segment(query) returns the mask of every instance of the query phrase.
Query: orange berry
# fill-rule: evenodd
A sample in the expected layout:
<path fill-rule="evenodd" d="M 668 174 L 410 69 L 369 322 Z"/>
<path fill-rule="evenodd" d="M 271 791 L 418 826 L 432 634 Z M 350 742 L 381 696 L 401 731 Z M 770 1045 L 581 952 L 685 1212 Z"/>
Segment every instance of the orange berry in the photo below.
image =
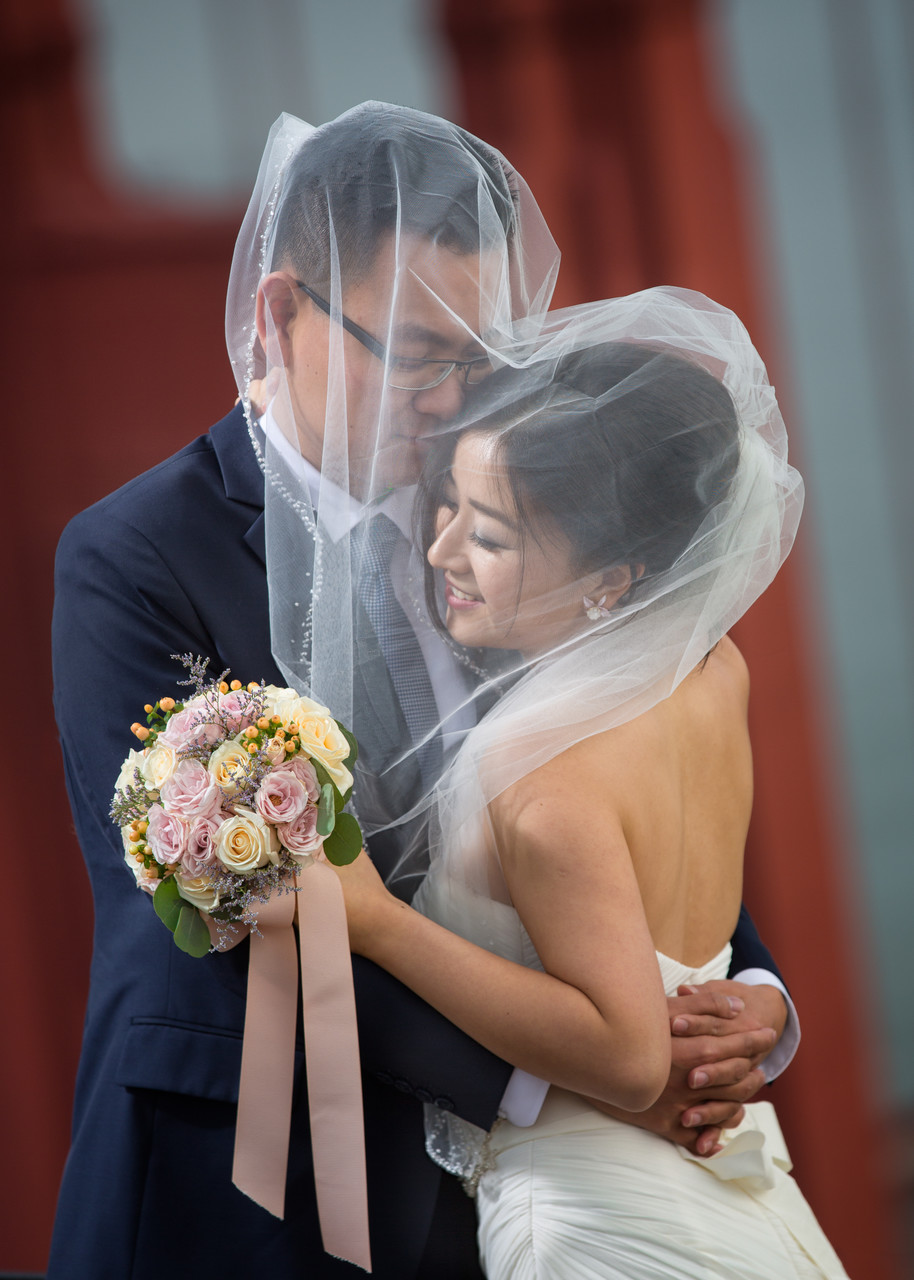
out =
<path fill-rule="evenodd" d="M 254 726 L 248 726 L 244 731 L 246 737 L 253 739 L 257 737 L 259 732 L 258 728 Z"/>
<path fill-rule="evenodd" d="M 150 714 L 154 709 L 152 704 L 145 704 L 144 709 L 147 714 Z"/>
<path fill-rule="evenodd" d="M 231 681 L 231 690 L 236 691 L 242 689 L 242 685 L 240 681 L 236 679 Z"/>
<path fill-rule="evenodd" d="M 256 743 L 252 742 L 247 746 L 247 750 L 251 755 L 256 754 L 258 749 Z"/>
<path fill-rule="evenodd" d="M 247 686 L 248 691 L 253 693 L 259 690 L 260 687 L 258 683 L 254 682 L 250 682 Z"/>
<path fill-rule="evenodd" d="M 141 741 L 145 741 L 150 735 L 150 730 L 136 721 L 131 727 L 131 732 Z"/>
<path fill-rule="evenodd" d="M 229 691 L 229 685 L 223 680 L 218 686 L 219 692 L 226 695 Z"/>
<path fill-rule="evenodd" d="M 291 740 L 284 742 L 284 749 L 286 753 L 292 754 L 296 749 L 296 743 Z"/>
<path fill-rule="evenodd" d="M 175 706 L 175 700 L 170 697 L 165 697 L 159 700 L 159 706 L 162 711 L 167 712 L 173 710 Z"/>

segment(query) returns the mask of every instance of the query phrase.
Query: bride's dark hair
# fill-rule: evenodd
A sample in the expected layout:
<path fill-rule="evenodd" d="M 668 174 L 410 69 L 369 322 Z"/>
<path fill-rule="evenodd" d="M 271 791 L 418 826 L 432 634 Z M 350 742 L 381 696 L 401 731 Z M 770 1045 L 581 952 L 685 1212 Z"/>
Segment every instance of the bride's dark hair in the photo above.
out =
<path fill-rule="evenodd" d="M 469 431 L 493 437 L 523 538 L 532 537 L 542 544 L 557 533 L 570 543 L 581 575 L 620 566 L 627 568 L 632 582 L 626 601 L 677 560 L 709 513 L 726 497 L 739 459 L 737 415 L 729 391 L 701 365 L 664 350 L 633 342 L 606 342 L 576 352 L 540 371 L 537 387 L 529 391 L 530 370 L 501 369 L 476 388 L 461 418 L 466 425 L 446 433 L 433 444 L 421 479 L 417 518 L 423 552 L 434 542 L 436 520 L 458 440 Z M 440 622 L 433 577 L 426 566 L 427 598 L 433 620 Z"/>

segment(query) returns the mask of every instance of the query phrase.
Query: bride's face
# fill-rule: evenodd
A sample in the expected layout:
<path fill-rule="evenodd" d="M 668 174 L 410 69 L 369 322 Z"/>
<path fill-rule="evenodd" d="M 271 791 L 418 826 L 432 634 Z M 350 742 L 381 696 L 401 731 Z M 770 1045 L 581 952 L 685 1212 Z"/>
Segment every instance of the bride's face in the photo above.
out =
<path fill-rule="evenodd" d="M 464 646 L 519 650 L 526 656 L 537 656 L 586 629 L 583 598 L 599 586 L 600 575 L 581 576 L 574 567 L 572 546 L 558 528 L 541 525 L 521 529 L 503 468 L 499 465 L 494 438 L 471 432 L 459 440 L 436 521 L 436 539 L 427 553 L 430 564 L 444 573 L 447 631 Z"/>

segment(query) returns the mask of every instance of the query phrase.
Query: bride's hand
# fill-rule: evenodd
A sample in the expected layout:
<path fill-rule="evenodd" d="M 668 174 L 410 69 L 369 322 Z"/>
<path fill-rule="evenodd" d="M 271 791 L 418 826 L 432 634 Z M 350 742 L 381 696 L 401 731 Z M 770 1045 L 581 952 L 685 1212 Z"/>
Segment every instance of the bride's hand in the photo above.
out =
<path fill-rule="evenodd" d="M 353 862 L 345 866 L 337 866 L 330 864 L 338 877 L 342 886 L 347 915 L 351 951 L 370 957 L 371 942 L 381 927 L 385 911 L 396 905 L 403 905 L 386 888 L 367 852 L 363 849 Z"/>
<path fill-rule="evenodd" d="M 667 999 L 671 1024 L 673 1057 L 670 1078 L 662 1095 L 652 1107 L 641 1113 L 624 1112 L 595 1101 L 593 1105 L 616 1118 L 651 1131 L 706 1157 L 720 1149 L 720 1130 L 737 1125 L 743 1117 L 743 1107 L 766 1082 L 758 1063 L 770 1052 L 784 1026 L 784 1016 L 769 997 L 774 988 L 754 987 L 723 980 L 698 987 L 681 988 L 678 996 Z"/>

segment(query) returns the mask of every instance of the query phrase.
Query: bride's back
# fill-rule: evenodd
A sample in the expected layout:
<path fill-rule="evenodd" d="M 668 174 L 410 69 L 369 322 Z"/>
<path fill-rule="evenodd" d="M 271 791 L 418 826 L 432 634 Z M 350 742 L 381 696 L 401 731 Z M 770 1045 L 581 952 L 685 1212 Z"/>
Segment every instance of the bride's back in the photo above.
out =
<path fill-rule="evenodd" d="M 511 828 L 523 823 L 526 805 L 535 805 L 541 797 L 573 786 L 575 817 L 567 836 L 580 850 L 580 857 L 600 856 L 601 842 L 620 829 L 628 846 L 655 948 L 690 966 L 700 966 L 717 954 L 733 934 L 741 904 L 743 851 L 752 803 L 752 765 L 747 723 L 749 677 L 744 660 L 733 642 L 725 636 L 702 663 L 666 698 L 649 711 L 618 727 L 585 739 L 509 788 L 491 807 L 497 845 L 511 844 Z"/>
<path fill-rule="evenodd" d="M 639 718 L 579 745 L 575 750 L 586 754 L 603 781 L 602 789 L 589 790 L 594 830 L 600 830 L 600 809 L 612 808 L 618 815 L 630 850 L 651 933 L 657 949 L 689 965 L 700 965 L 714 956 L 733 934 L 741 902 L 743 852 L 752 804 L 752 764 L 747 722 L 749 675 L 741 653 L 726 636 L 701 665 L 667 698 Z"/>

